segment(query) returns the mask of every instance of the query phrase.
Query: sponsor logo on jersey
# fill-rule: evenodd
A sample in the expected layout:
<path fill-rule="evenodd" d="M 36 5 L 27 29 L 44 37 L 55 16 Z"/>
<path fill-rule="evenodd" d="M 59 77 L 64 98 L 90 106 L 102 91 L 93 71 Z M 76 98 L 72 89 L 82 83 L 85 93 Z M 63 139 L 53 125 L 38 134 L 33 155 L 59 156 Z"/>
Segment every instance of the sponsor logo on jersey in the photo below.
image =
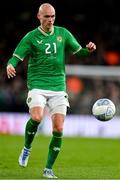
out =
<path fill-rule="evenodd" d="M 61 36 L 57 36 L 57 41 L 62 42 L 62 40 L 63 40 Z"/>

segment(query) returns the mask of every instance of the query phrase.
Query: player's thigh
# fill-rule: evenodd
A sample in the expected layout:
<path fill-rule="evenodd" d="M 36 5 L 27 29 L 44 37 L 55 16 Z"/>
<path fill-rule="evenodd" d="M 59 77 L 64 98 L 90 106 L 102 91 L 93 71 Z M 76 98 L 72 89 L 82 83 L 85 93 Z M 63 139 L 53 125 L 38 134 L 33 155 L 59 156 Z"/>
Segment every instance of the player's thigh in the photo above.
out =
<path fill-rule="evenodd" d="M 39 106 L 35 107 L 34 107 L 30 109 L 29 110 L 29 114 L 30 112 L 31 117 L 34 121 L 41 122 L 43 118 L 44 110 L 44 108 Z"/>
<path fill-rule="evenodd" d="M 38 93 L 40 92 L 34 89 L 30 91 L 29 90 L 26 102 L 29 108 L 30 109 L 34 107 L 40 107 L 44 108 L 46 104 L 46 99 L 44 95 L 40 93 Z"/>
<path fill-rule="evenodd" d="M 61 114 L 66 115 L 67 109 L 68 106 L 69 108 L 69 104 L 68 97 L 67 93 L 63 93 L 65 92 L 58 94 L 50 98 L 47 103 L 48 105 L 49 111 L 51 115 L 52 117 L 52 115 L 57 113 Z"/>
<path fill-rule="evenodd" d="M 41 120 L 43 116 L 44 110 L 44 108 L 46 104 L 46 98 L 37 91 L 32 90 L 28 92 L 27 102 L 28 108 L 29 106 L 29 111 L 33 119 L 39 121 L 37 120 Z"/>

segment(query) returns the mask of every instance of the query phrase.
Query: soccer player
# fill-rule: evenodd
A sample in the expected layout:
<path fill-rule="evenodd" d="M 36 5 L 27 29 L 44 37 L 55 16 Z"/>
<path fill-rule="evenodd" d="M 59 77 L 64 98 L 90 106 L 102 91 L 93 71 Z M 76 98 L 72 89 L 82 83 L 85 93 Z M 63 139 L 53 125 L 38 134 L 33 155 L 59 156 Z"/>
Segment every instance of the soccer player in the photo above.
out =
<path fill-rule="evenodd" d="M 53 6 L 48 3 L 43 3 L 39 8 L 38 12 L 37 17 L 40 22 L 39 27 L 27 33 L 22 39 L 14 51 L 13 56 L 9 60 L 7 64 L 7 74 L 8 78 L 12 78 L 17 75 L 15 69 L 18 63 L 19 62 L 23 61 L 26 56 L 29 57 L 28 66 L 27 79 L 28 93 L 27 102 L 29 109 L 30 114 L 30 118 L 26 124 L 25 133 L 25 141 L 24 146 L 19 157 L 19 165 L 25 167 L 27 166 L 29 156 L 31 151 L 32 143 L 38 127 L 43 118 L 43 113 L 45 106 L 48 106 L 51 115 L 52 125 L 52 136 L 51 141 L 49 147 L 48 156 L 45 168 L 43 172 L 43 177 L 50 178 L 58 178 L 54 174 L 52 169 L 55 161 L 60 151 L 62 142 L 63 132 L 63 125 L 67 110 L 67 107 L 69 107 L 68 96 L 66 92 L 65 73 L 65 67 L 64 62 L 65 50 L 68 50 L 70 53 L 79 55 L 80 56 L 87 56 L 96 49 L 96 45 L 92 42 L 88 43 L 84 49 L 81 46 L 72 34 L 65 28 L 57 26 L 54 26 L 55 16 L 55 10 Z"/>

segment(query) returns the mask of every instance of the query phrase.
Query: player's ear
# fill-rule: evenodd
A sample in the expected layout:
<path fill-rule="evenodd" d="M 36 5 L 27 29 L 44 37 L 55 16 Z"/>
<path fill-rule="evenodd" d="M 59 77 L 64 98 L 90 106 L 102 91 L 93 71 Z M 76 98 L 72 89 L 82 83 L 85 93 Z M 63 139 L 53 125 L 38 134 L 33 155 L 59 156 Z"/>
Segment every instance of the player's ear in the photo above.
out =
<path fill-rule="evenodd" d="M 37 17 L 40 21 L 40 15 L 38 11 L 37 16 Z"/>

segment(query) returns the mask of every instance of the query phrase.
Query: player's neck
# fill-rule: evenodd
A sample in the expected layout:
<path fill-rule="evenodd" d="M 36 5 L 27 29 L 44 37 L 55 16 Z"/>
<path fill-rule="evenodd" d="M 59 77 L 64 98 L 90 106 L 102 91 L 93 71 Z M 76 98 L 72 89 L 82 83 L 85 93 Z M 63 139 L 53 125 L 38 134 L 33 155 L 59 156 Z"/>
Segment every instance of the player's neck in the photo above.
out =
<path fill-rule="evenodd" d="M 46 33 L 49 32 L 47 33 L 52 32 L 53 28 L 54 27 L 48 28 L 44 28 L 41 24 L 40 29 Z"/>

